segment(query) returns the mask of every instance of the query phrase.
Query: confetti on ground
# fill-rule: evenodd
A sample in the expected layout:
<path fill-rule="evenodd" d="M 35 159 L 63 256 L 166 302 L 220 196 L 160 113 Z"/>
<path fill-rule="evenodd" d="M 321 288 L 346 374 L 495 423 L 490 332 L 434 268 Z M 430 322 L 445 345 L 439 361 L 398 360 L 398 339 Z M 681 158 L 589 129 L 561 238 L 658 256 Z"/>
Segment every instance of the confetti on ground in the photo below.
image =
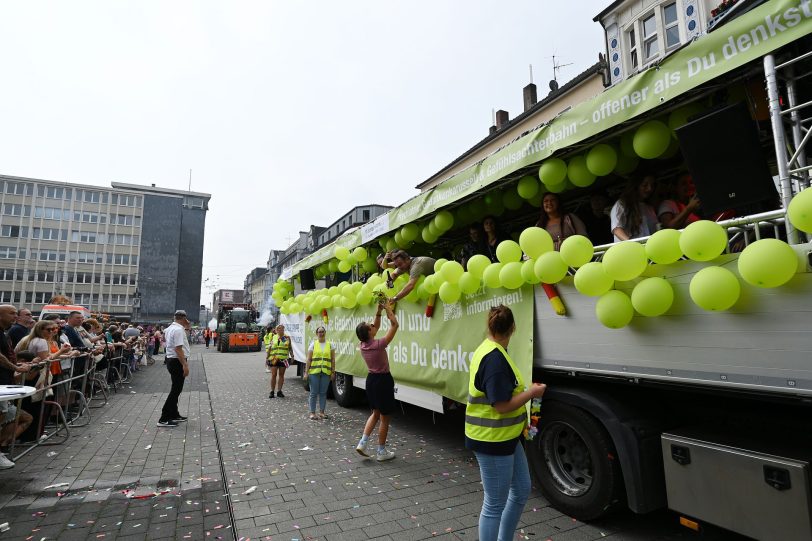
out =
<path fill-rule="evenodd" d="M 254 492 L 257 488 L 257 486 L 252 486 L 246 490 L 243 494 L 246 495 L 248 495 Z"/>
<path fill-rule="evenodd" d="M 43 490 L 47 489 L 56 488 L 62 487 L 69 486 L 69 483 L 65 482 L 61 483 L 58 483 L 46 486 Z"/>

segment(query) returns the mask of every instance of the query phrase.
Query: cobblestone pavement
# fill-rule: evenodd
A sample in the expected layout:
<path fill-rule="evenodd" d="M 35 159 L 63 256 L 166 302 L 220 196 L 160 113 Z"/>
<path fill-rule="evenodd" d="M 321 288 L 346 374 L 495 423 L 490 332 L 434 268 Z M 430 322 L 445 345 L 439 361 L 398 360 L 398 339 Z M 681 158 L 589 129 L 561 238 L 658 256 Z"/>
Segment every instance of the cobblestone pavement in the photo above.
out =
<path fill-rule="evenodd" d="M 438 416 L 411 406 L 393 420 L 389 441 L 398 458 L 384 464 L 362 458 L 353 450 L 369 411 L 362 407 L 343 410 L 329 400 L 327 421 L 309 421 L 306 394 L 294 370 L 285 385 L 285 398 L 268 399 L 268 379 L 259 353 L 222 354 L 195 345 L 190 376 L 181 395 L 180 410 L 188 414 L 189 422 L 172 429 L 154 427 L 169 386 L 169 376 L 160 362 L 136 374 L 133 383 L 112 396 L 108 405 L 94 410 L 91 425 L 73 430 L 69 441 L 61 445 L 39 447 L 21 459 L 13 470 L 0 471 L 0 523 L 8 522 L 11 530 L 0 534 L 0 540 L 165 539 L 221 540 L 402 540 L 433 539 L 475 540 L 482 493 L 477 465 L 463 445 L 461 416 Z M 694 534 L 675 525 L 674 515 L 664 512 L 641 517 L 626 513 L 588 525 L 560 514 L 534 491 L 522 518 L 517 539 L 572 541 L 599 539 L 637 541 L 694 539 Z M 742 539 L 722 532 L 704 538 L 729 540 Z"/>

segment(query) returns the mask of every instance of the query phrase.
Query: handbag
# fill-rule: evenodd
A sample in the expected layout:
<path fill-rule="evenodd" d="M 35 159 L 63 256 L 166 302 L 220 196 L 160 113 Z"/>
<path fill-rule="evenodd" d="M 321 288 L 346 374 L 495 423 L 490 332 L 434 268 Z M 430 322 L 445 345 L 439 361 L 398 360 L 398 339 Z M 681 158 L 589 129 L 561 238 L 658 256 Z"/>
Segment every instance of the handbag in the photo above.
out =
<path fill-rule="evenodd" d="M 40 390 L 31 396 L 31 402 L 36 403 L 42 401 L 44 397 L 53 397 L 53 389 L 42 390 L 43 388 L 49 386 L 52 382 L 52 375 L 50 370 L 42 369 L 40 372 L 39 377 L 35 385 L 35 387 Z"/>

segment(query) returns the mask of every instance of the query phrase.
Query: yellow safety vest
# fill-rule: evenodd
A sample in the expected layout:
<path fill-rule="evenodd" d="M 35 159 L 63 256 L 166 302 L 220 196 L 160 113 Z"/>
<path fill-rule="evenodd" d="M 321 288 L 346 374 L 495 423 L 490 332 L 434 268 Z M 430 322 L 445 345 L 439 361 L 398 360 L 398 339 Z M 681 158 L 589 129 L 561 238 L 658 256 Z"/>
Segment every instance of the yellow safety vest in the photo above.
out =
<path fill-rule="evenodd" d="M 465 435 L 474 440 L 488 442 L 499 442 L 508 441 L 521 435 L 528 422 L 528 417 L 526 405 L 506 413 L 499 413 L 491 405 L 489 400 L 482 391 L 476 389 L 474 382 L 482 359 L 488 354 L 495 350 L 501 351 L 513 371 L 517 384 L 513 391 L 514 396 L 525 390 L 523 379 L 516 365 L 503 347 L 487 338 L 475 351 L 470 365 L 469 392 L 467 403 L 465 425 Z"/>
<path fill-rule="evenodd" d="M 271 340 L 271 348 L 270 352 L 269 357 L 274 359 L 281 360 L 288 358 L 289 354 L 290 346 L 290 339 L 286 336 L 284 337 L 288 339 L 283 343 L 278 335 L 274 334 Z"/>
<path fill-rule="evenodd" d="M 322 373 L 330 376 L 332 367 L 331 356 L 330 342 L 325 342 L 324 347 L 322 345 L 319 341 L 315 341 L 312 356 L 309 374 L 314 375 Z"/>
<path fill-rule="evenodd" d="M 266 351 L 270 346 L 272 338 L 274 335 L 274 333 L 270 332 L 264 335 L 263 340 Z"/>

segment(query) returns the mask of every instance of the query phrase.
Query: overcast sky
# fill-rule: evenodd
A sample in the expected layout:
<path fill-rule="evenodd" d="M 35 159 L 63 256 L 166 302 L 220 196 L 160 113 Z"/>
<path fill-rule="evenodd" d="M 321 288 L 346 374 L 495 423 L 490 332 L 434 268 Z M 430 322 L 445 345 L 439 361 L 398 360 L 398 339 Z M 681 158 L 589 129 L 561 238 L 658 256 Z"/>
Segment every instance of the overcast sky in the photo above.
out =
<path fill-rule="evenodd" d="M 212 194 L 206 227 L 203 303 L 210 304 L 210 287 L 241 288 L 247 272 L 265 264 L 269 249 L 284 249 L 311 224 L 327 226 L 355 205 L 371 203 L 398 205 L 417 193 L 415 187 L 488 134 L 492 109 L 506 109 L 514 117 L 522 111 L 522 89 L 528 82 L 531 63 L 540 98 L 546 95 L 554 53 L 563 65 L 558 80 L 563 83 L 593 64 L 604 47 L 600 25 L 591 21 L 611 0 L 473 0 L 398 2 L 337 0 L 313 1 L 94 1 L 49 2 L 10 0 L 0 3 L 0 46 L 3 78 L 0 93 L 0 174 L 106 186 L 115 181 L 187 190 L 191 168 L 193 190 Z"/>

